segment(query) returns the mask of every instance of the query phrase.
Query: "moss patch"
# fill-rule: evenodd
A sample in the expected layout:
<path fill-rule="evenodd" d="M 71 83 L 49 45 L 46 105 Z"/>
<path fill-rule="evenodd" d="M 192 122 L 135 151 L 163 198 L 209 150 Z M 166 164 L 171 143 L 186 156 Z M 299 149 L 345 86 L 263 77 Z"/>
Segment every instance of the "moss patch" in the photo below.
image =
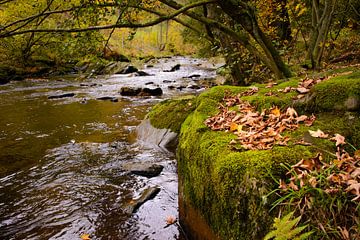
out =
<path fill-rule="evenodd" d="M 181 125 L 187 116 L 194 110 L 195 106 L 194 101 L 194 97 L 185 97 L 178 99 L 166 100 L 154 106 L 151 111 L 147 116 L 150 120 L 151 124 L 155 127 L 161 129 L 171 129 L 173 132 L 178 133 L 180 132 Z"/>
<path fill-rule="evenodd" d="M 335 103 L 344 101 L 350 96 L 359 96 L 360 74 L 355 72 L 349 75 L 333 78 L 315 86 L 310 92 L 319 96 L 306 102 L 294 102 L 293 98 L 298 94 L 294 91 L 289 93 L 280 93 L 276 90 L 297 86 L 299 79 L 294 78 L 268 89 L 263 85 L 257 85 L 259 92 L 251 96 L 241 98 L 255 105 L 260 110 L 274 106 L 285 109 L 289 106 L 295 107 L 298 113 L 311 115 L 314 105 L 318 110 L 316 114 L 317 119 L 312 127 L 307 127 L 303 125 L 295 131 L 285 133 L 292 138 L 287 147 L 277 146 L 270 150 L 254 151 L 234 151 L 229 146 L 229 142 L 237 136 L 230 133 L 212 131 L 204 125 L 204 121 L 218 112 L 218 105 L 222 100 L 226 93 L 238 94 L 249 89 L 245 87 L 238 87 L 222 86 L 213 88 L 194 99 L 189 100 L 167 101 L 156 106 L 148 116 L 154 126 L 161 128 L 170 128 L 174 131 L 178 132 L 181 126 L 178 150 L 178 166 L 179 178 L 182 200 L 189 203 L 199 211 L 214 232 L 222 239 L 260 239 L 268 232 L 276 212 L 268 212 L 274 199 L 267 199 L 268 193 L 278 187 L 273 178 L 278 179 L 284 176 L 286 171 L 281 164 L 289 165 L 293 164 L 304 158 L 314 157 L 318 151 L 325 153 L 327 160 L 332 160 L 335 149 L 334 143 L 328 140 L 312 138 L 307 131 L 320 129 L 330 134 L 339 133 L 346 137 L 347 141 L 356 147 L 360 148 L 360 116 L 358 112 L 348 112 L 344 109 L 334 108 Z M 314 145 L 304 146 L 294 144 L 302 138 Z M 278 96 L 264 96 L 269 91 L 275 92 Z"/>

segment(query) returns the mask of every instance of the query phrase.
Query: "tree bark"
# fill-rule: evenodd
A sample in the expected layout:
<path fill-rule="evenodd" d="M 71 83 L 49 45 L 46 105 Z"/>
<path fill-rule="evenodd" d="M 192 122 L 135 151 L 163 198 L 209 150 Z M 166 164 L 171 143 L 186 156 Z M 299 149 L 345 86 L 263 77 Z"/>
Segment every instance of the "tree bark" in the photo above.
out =
<path fill-rule="evenodd" d="M 259 45 L 264 52 L 267 57 L 269 62 L 271 65 L 271 69 L 274 73 L 278 79 L 286 78 L 291 76 L 291 72 L 283 61 L 280 55 L 274 46 L 271 41 L 264 33 L 260 28 L 257 21 L 255 11 L 249 4 L 243 1 L 235 0 L 228 0 L 226 1 L 218 0 L 218 4 L 226 14 L 230 16 L 233 20 L 241 25 L 245 31 L 249 33 Z"/>

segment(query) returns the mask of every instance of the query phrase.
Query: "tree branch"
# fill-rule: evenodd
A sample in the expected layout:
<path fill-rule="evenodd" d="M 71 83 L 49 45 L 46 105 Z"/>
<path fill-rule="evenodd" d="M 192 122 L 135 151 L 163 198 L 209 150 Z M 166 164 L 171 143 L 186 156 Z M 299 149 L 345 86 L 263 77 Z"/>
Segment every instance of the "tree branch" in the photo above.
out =
<path fill-rule="evenodd" d="M 212 3 L 216 0 L 205 0 L 186 5 L 169 15 L 160 17 L 154 20 L 144 23 L 118 23 L 107 25 L 93 26 L 82 28 L 74 28 L 66 29 L 68 28 L 48 29 L 30 29 L 19 31 L 7 33 L 0 34 L 0 38 L 3 38 L 18 35 L 29 33 L 64 33 L 79 32 L 92 31 L 109 29 L 116 28 L 143 28 L 153 26 L 167 20 L 170 20 L 187 11 L 190 9 L 207 4 Z M 69 11 L 67 10 L 61 10 L 64 11 Z M 47 15 L 45 14 L 39 16 Z"/>

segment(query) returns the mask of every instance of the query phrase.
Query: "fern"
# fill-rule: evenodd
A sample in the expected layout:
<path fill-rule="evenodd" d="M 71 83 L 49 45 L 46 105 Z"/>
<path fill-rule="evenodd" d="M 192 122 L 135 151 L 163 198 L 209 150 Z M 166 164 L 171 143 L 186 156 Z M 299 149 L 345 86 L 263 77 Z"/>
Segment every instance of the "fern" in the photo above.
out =
<path fill-rule="evenodd" d="M 308 239 L 308 237 L 314 232 L 307 232 L 300 235 L 299 235 L 307 226 L 308 225 L 296 227 L 299 222 L 301 218 L 300 216 L 292 220 L 294 212 L 291 212 L 285 216 L 281 218 L 275 218 L 273 226 L 275 229 L 270 232 L 265 236 L 264 240 L 268 240 L 272 239 L 277 240 L 303 240 Z"/>

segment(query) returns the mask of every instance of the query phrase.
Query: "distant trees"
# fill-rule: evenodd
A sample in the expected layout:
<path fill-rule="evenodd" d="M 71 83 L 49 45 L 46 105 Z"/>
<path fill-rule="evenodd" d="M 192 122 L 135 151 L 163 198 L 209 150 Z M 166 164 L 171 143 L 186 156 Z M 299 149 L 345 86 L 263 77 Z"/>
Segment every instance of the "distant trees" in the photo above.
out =
<path fill-rule="evenodd" d="M 263 1 L 255 0 L 142 0 L 37 0 L 33 1 L 19 0 L 0 0 L 0 39 L 9 44 L 19 41 L 19 48 L 24 61 L 35 51 L 45 46 L 47 47 L 67 42 L 68 49 L 62 50 L 72 52 L 71 46 L 76 42 L 80 42 L 86 51 L 91 51 L 97 48 L 97 43 L 107 44 L 114 29 L 119 28 L 130 28 L 135 29 L 148 27 L 172 20 L 181 24 L 192 31 L 200 38 L 207 42 L 215 50 L 224 53 L 235 83 L 243 85 L 247 83 L 241 75 L 256 68 L 252 63 L 258 62 L 271 71 L 275 78 L 280 79 L 290 77 L 291 73 L 284 59 L 291 59 L 291 55 L 284 57 L 296 48 L 298 43 L 305 46 L 307 63 L 309 68 L 320 68 L 327 45 L 328 36 L 336 29 L 338 33 L 353 19 L 359 18 L 358 8 L 359 4 L 357 0 L 344 1 L 324 0 L 267 0 Z M 97 34 L 98 32 L 107 29 L 111 30 L 108 38 Z M 349 14 L 340 16 L 340 9 L 347 9 Z M 244 59 L 244 50 L 248 53 L 246 57 L 252 60 Z"/>

